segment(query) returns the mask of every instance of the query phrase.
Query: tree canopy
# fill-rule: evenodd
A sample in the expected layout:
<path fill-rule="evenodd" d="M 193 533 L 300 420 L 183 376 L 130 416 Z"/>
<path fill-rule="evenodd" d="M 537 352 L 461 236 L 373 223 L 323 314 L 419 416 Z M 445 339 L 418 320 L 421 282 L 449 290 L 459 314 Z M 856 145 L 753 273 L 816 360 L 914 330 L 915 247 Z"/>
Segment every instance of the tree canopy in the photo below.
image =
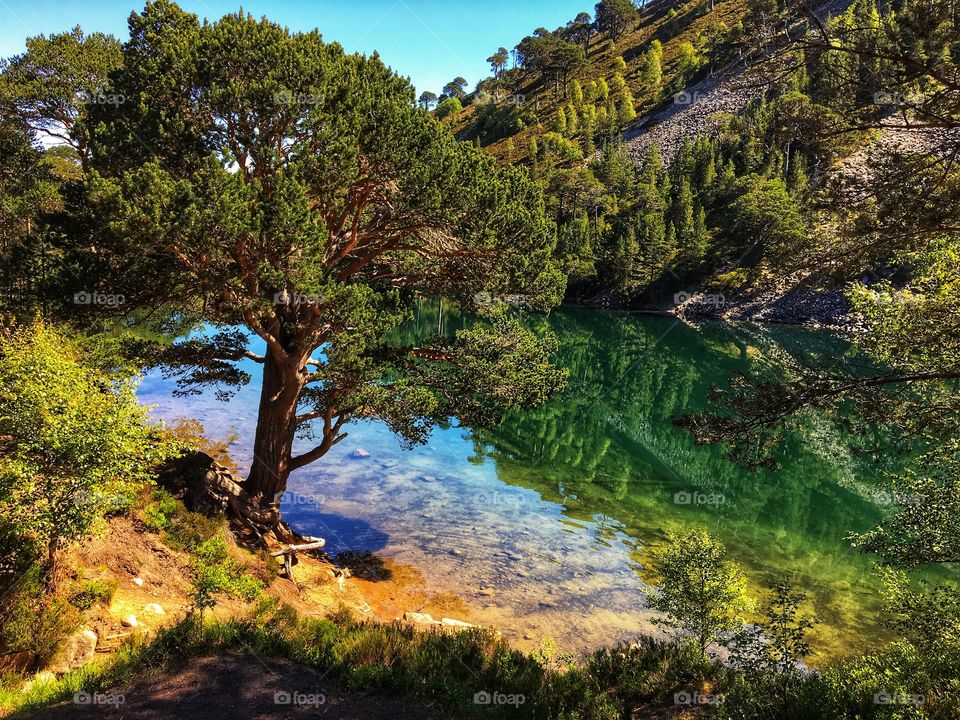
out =
<path fill-rule="evenodd" d="M 344 437 L 344 424 L 355 418 L 380 418 L 410 442 L 423 441 L 432 425 L 456 414 L 471 422 L 493 422 L 498 409 L 539 402 L 562 383 L 562 374 L 549 366 L 552 340 L 535 338 L 510 318 L 498 297 L 545 309 L 560 298 L 564 280 L 551 261 L 555 230 L 545 218 L 539 190 L 517 170 L 501 170 L 479 150 L 459 142 L 416 104 L 413 88 L 374 57 L 347 55 L 338 45 L 325 43 L 318 32 L 291 33 L 278 25 L 238 13 L 205 25 L 167 0 L 157 0 L 130 17 L 130 39 L 122 48 L 122 70 L 110 75 L 110 90 L 125 101 L 91 109 L 91 167 L 72 253 L 83 270 L 74 291 L 105 290 L 126 300 L 120 312 L 161 308 L 213 325 L 212 333 L 167 347 L 138 349 L 148 360 L 174 367 L 186 389 L 209 381 L 227 387 L 250 379 L 233 362 L 246 357 L 262 366 L 262 400 L 248 489 L 269 504 L 283 491 L 289 472 L 316 459 Z M 388 348 L 384 336 L 407 317 L 417 294 L 439 294 L 456 299 L 491 319 L 473 330 L 415 348 Z M 67 299 L 61 311 L 90 316 L 119 310 L 93 304 L 73 307 Z M 251 353 L 237 327 L 247 328 L 265 345 L 264 354 Z M 317 437 L 316 446 L 293 457 L 296 433 Z"/>

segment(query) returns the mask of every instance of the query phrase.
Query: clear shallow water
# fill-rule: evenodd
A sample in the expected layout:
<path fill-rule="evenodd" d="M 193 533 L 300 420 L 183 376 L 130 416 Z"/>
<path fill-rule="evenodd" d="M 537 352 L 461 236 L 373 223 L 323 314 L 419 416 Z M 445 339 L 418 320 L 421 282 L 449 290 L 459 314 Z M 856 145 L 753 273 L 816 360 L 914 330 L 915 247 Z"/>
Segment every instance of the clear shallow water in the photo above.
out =
<path fill-rule="evenodd" d="M 858 652 L 883 639 L 871 559 L 853 551 L 844 536 L 871 527 L 881 515 L 876 486 L 884 465 L 853 452 L 835 427 L 812 420 L 787 442 L 780 471 L 751 472 L 725 461 L 719 448 L 694 446 L 688 434 L 672 425 L 670 418 L 705 406 L 708 389 L 797 343 L 813 353 L 843 353 L 843 343 L 827 334 L 800 330 L 710 323 L 695 329 L 671 318 L 565 308 L 530 323 L 552 329 L 561 338 L 558 362 L 571 370 L 569 389 L 541 409 L 511 415 L 496 430 L 477 432 L 455 426 L 435 431 L 428 445 L 405 451 L 385 427 L 374 423 L 355 423 L 346 439 L 319 462 L 293 474 L 282 508 L 286 518 L 304 533 L 326 537 L 331 551 L 370 551 L 420 569 L 432 589 L 453 591 L 467 599 L 473 620 L 499 627 L 508 638 L 553 636 L 561 647 L 582 650 L 647 632 L 657 634 L 645 605 L 645 559 L 669 529 L 695 524 L 717 533 L 745 568 L 754 591 L 784 577 L 811 595 L 807 609 L 818 617 L 814 661 Z M 214 438 L 236 431 L 241 439 L 230 451 L 243 471 L 249 466 L 258 395 L 255 383 L 224 404 L 212 393 L 175 399 L 173 382 L 151 372 L 140 387 L 141 401 L 156 405 L 156 417 L 196 417 Z M 440 328 L 449 333 L 464 321 L 448 306 L 440 318 L 434 300 L 401 335 L 414 336 Z"/>

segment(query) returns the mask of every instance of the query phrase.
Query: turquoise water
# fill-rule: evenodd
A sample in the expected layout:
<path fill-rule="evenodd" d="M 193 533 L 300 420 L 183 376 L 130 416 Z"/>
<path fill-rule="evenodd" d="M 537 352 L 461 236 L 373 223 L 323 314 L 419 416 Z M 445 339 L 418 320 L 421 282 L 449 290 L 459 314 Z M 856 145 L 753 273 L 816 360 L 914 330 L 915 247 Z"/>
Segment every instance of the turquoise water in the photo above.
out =
<path fill-rule="evenodd" d="M 327 538 L 331 550 L 370 551 L 417 568 L 433 590 L 457 592 L 469 602 L 472 620 L 497 626 L 511 639 L 554 637 L 560 646 L 580 651 L 646 632 L 657 635 L 645 598 L 648 552 L 672 528 L 698 524 L 718 534 L 745 569 L 754 592 L 784 577 L 811 595 L 806 609 L 817 616 L 814 662 L 859 651 L 884 639 L 871 559 L 850 549 L 847 533 L 865 530 L 880 518 L 884 501 L 877 484 L 891 461 L 856 452 L 838 429 L 824 420 L 810 419 L 786 441 L 781 470 L 752 472 L 726 461 L 719 448 L 696 446 L 686 432 L 673 426 L 671 418 L 705 406 L 708 390 L 736 372 L 755 370 L 792 346 L 817 354 L 846 353 L 844 341 L 822 332 L 708 322 L 696 328 L 672 318 L 567 308 L 529 322 L 556 332 L 560 340 L 559 363 L 570 369 L 569 389 L 541 409 L 509 415 L 498 429 L 477 432 L 455 426 L 436 430 L 427 445 L 406 452 L 383 425 L 361 422 L 349 428 L 349 437 L 319 462 L 293 474 L 282 512 L 302 532 Z M 240 434 L 230 452 L 243 470 L 249 466 L 258 395 L 255 385 L 247 386 L 228 403 L 217 402 L 213 392 L 187 398 L 174 398 L 172 382 L 153 372 L 144 379 L 139 394 L 159 418 L 191 417 L 202 421 L 211 437 Z M 423 305 L 405 335 L 454 330 L 465 321 L 446 305 L 441 318 L 435 301 Z"/>

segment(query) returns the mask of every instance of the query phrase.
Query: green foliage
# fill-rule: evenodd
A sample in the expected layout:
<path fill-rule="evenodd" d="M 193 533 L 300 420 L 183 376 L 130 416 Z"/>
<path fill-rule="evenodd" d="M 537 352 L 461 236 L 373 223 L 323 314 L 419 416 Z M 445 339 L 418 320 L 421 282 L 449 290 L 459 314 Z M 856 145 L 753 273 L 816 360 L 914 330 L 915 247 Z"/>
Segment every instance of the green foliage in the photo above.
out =
<path fill-rule="evenodd" d="M 794 698 L 805 677 L 801 664 L 810 652 L 806 636 L 808 630 L 813 627 L 813 622 L 800 616 L 799 609 L 807 596 L 802 593 L 794 593 L 787 583 L 777 583 L 764 611 L 764 620 L 741 631 L 734 640 L 731 655 L 732 665 L 744 674 L 735 684 L 727 704 L 736 709 L 730 713 L 734 716 L 747 716 L 757 718 L 779 718 L 789 715 Z"/>
<path fill-rule="evenodd" d="M 94 368 L 77 345 L 54 327 L 39 322 L 15 329 L 11 336 L 0 338 L 0 437 L 4 437 L 5 451 L 0 458 L 0 527 L 9 529 L 21 540 L 23 553 L 46 551 L 51 558 L 58 546 L 83 537 L 101 516 L 131 507 L 140 487 L 149 481 L 152 468 L 177 448 L 164 444 L 147 422 L 146 410 L 137 404 L 133 380 Z"/>
<path fill-rule="evenodd" d="M 548 33 L 544 35 L 524 38 L 516 48 L 524 60 L 524 67 L 539 74 L 543 83 L 552 82 L 554 90 L 567 97 L 569 79 L 587 63 L 584 48 L 575 42 L 571 42 L 556 34 Z"/>
<path fill-rule="evenodd" d="M 462 111 L 463 107 L 460 99 L 456 97 L 452 97 L 440 102 L 435 111 L 434 115 L 437 119 L 442 121 L 454 116 Z"/>
<path fill-rule="evenodd" d="M 17 578 L 16 583 L 8 592 L 3 607 L 0 611 L 0 647 L 5 653 L 28 652 L 32 657 L 34 663 L 41 664 L 52 658 L 63 639 L 80 625 L 79 611 L 64 596 L 49 591 L 45 568 L 39 564 L 35 564 Z"/>
<path fill-rule="evenodd" d="M 662 44 L 659 40 L 654 39 L 645 53 L 641 64 L 640 75 L 641 81 L 651 94 L 655 96 L 659 93 L 663 82 L 662 60 L 663 52 Z"/>
<path fill-rule="evenodd" d="M 596 24 L 599 30 L 609 36 L 614 42 L 620 39 L 638 19 L 638 13 L 636 8 L 630 0 L 602 0 L 595 7 Z"/>
<path fill-rule="evenodd" d="M 742 243 L 741 248 L 745 256 L 754 258 L 785 253 L 798 247 L 806 237 L 806 227 L 797 203 L 789 194 L 783 181 L 778 179 L 769 179 L 754 175 L 746 177 L 740 182 L 737 200 L 732 204 L 733 224 L 738 228 Z"/>
<path fill-rule="evenodd" d="M 263 590 L 263 583 L 248 573 L 245 567 L 231 557 L 225 541 L 220 534 L 203 542 L 194 549 L 192 561 L 194 578 L 193 599 L 195 608 L 202 613 L 204 609 L 215 605 L 217 594 L 224 594 L 250 602 L 259 597 Z"/>
<path fill-rule="evenodd" d="M 117 588 L 117 581 L 113 579 L 105 582 L 96 579 L 81 580 L 69 594 L 69 603 L 80 610 L 87 610 L 99 604 L 109 604 Z"/>
<path fill-rule="evenodd" d="M 405 370 L 418 370 L 425 357 L 414 348 L 386 352 L 383 337 L 407 318 L 417 294 L 441 294 L 469 304 L 480 292 L 509 297 L 529 307 L 544 308 L 562 295 L 564 279 L 551 260 L 556 230 L 545 216 L 540 190 L 518 169 L 499 169 L 488 155 L 455 139 L 447 126 L 415 107 L 415 90 L 374 56 L 346 55 L 338 45 L 323 43 L 319 32 L 293 33 L 276 24 L 237 12 L 205 25 L 173 3 L 157 0 L 130 16 L 130 39 L 119 52 L 124 72 L 112 73 L 110 91 L 125 99 L 116 105 L 87 108 L 92 162 L 59 239 L 58 278 L 71 292 L 49 297 L 50 311 L 95 328 L 105 315 L 125 314 L 128 326 L 160 309 L 197 326 L 207 323 L 217 331 L 170 345 L 132 337 L 125 347 L 149 364 L 165 365 L 189 388 L 208 382 L 227 390 L 250 380 L 235 361 L 249 357 L 263 364 L 264 385 L 288 388 L 259 420 L 254 444 L 260 461 L 248 477 L 253 493 L 269 500 L 284 488 L 289 471 L 321 457 L 337 440 L 349 419 L 379 417 L 421 439 L 425 425 L 456 417 L 459 397 L 441 387 L 414 387 Z M 536 121 L 532 108 L 512 102 L 479 110 L 486 137 Z M 122 307 L 70 303 L 70 296 L 84 288 L 106 288 L 125 299 Z M 317 447 L 293 459 L 293 439 L 316 421 Z M 248 338 L 235 328 L 242 326 L 268 344 L 263 358 L 245 350 Z M 455 366 L 463 355 L 448 352 L 432 361 Z M 79 42 L 85 72 L 95 75 L 85 54 L 94 50 Z M 509 378 L 529 377 L 516 367 Z M 498 338 L 505 348 L 517 339 Z M 311 356 L 323 346 L 322 361 Z"/>
<path fill-rule="evenodd" d="M 707 646 L 712 643 L 726 643 L 729 634 L 741 630 L 743 623 L 743 613 L 751 609 L 752 604 L 746 593 L 745 579 L 740 569 L 726 559 L 724 547 L 705 531 L 692 529 L 669 536 L 667 544 L 655 554 L 654 570 L 659 580 L 651 598 L 651 607 L 666 614 L 663 624 L 680 630 L 694 640 L 700 653 L 705 656 Z"/>
<path fill-rule="evenodd" d="M 89 162 L 91 139 L 90 110 L 99 105 L 115 107 L 126 100 L 111 88 L 110 74 L 121 66 L 121 44 L 111 36 L 100 33 L 85 35 L 78 26 L 69 32 L 28 38 L 26 42 L 26 52 L 3 61 L 0 67 L 0 103 L 5 117 L 20 117 L 35 133 L 74 147 L 83 163 Z"/>

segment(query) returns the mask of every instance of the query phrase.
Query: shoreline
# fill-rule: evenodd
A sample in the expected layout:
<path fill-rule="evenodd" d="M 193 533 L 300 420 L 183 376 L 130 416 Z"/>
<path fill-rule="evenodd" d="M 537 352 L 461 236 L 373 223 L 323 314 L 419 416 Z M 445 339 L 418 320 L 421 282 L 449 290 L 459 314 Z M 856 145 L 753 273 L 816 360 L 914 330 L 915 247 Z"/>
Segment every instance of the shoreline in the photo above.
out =
<path fill-rule="evenodd" d="M 851 306 L 841 288 L 821 288 L 804 284 L 800 281 L 787 279 L 779 282 L 755 287 L 745 292 L 728 295 L 700 290 L 680 293 L 664 301 L 621 300 L 612 293 L 605 292 L 590 296 L 570 297 L 564 300 L 565 305 L 597 310 L 615 310 L 653 316 L 674 317 L 683 320 L 712 320 L 726 322 L 740 322 L 826 330 L 837 332 L 862 332 L 865 328 L 862 320 L 853 314 Z"/>

